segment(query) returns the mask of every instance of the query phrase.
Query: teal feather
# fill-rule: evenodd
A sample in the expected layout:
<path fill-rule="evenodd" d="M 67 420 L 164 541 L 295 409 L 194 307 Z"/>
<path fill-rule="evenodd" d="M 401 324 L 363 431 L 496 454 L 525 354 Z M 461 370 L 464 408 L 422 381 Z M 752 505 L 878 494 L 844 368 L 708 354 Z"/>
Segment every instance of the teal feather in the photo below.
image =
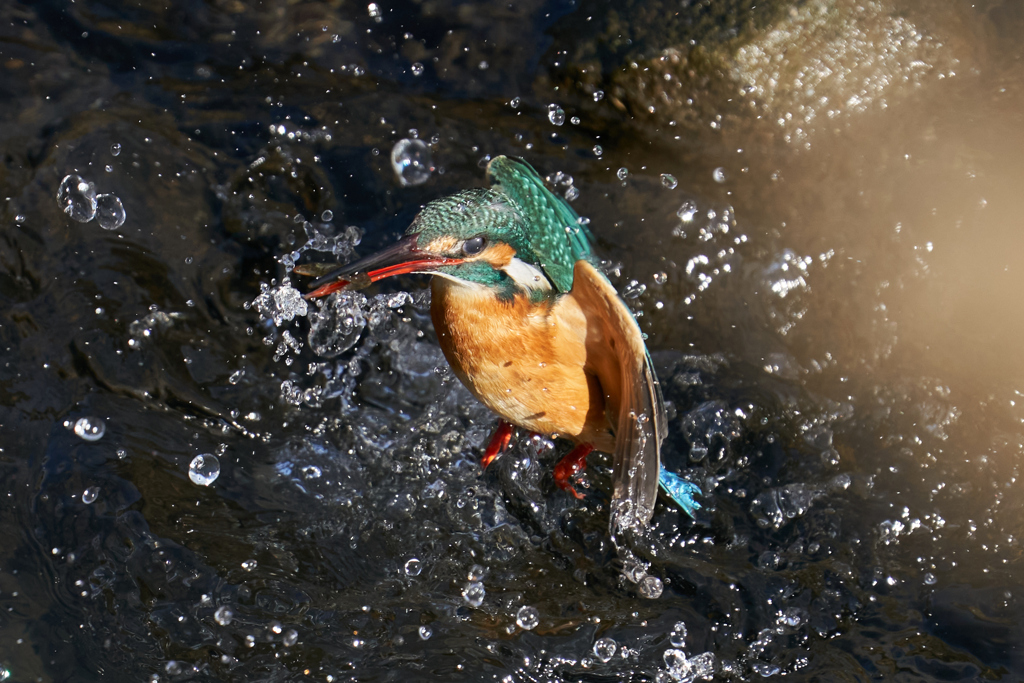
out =
<path fill-rule="evenodd" d="M 488 164 L 488 174 L 496 189 L 508 196 L 520 209 L 521 214 L 526 222 L 526 232 L 530 237 L 532 255 L 559 292 L 568 293 L 572 287 L 574 265 L 579 259 L 594 260 L 591 232 L 579 220 L 579 216 L 565 200 L 549 191 L 539 174 L 527 162 L 499 155 Z"/>

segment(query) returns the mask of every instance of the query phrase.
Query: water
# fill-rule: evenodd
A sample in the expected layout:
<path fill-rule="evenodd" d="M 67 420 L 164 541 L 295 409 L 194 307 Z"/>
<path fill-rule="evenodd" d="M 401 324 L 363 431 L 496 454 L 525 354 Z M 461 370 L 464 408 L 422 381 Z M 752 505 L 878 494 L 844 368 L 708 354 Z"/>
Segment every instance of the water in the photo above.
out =
<path fill-rule="evenodd" d="M 520 608 L 516 613 L 516 622 L 519 627 L 525 630 L 533 630 L 540 622 L 540 616 L 538 610 L 534 607 L 526 605 Z"/>
<path fill-rule="evenodd" d="M 427 182 L 435 169 L 432 160 L 430 148 L 423 141 L 416 139 L 402 139 L 395 143 L 391 151 L 391 164 L 397 178 L 402 186 L 416 186 Z"/>
<path fill-rule="evenodd" d="M 764 680 L 892 677 L 928 681 L 1023 678 L 1020 561 L 1024 380 L 1019 188 L 1023 182 L 1020 14 L 1010 2 L 683 3 L 488 3 L 368 4 L 200 3 L 184 14 L 155 3 L 7 3 L 2 69 L 4 239 L 0 241 L 0 493 L 6 501 L 0 526 L 0 676 L 15 680 L 390 680 L 706 680 Z M 606 269 L 645 331 L 670 414 L 664 464 L 706 492 L 694 522 L 663 498 L 628 579 L 607 533 L 610 458 L 592 454 L 579 501 L 556 489 L 549 473 L 568 445 L 523 435 L 484 473 L 476 463 L 495 423 L 447 369 L 431 325 L 425 278 L 410 276 L 318 302 L 302 299 L 309 281 L 289 269 L 308 260 L 342 264 L 392 242 L 430 198 L 487 183 L 478 161 L 501 153 L 523 156 L 588 218 Z M 390 161 L 399 140 L 420 140 L 430 153 L 426 183 L 405 185 Z M 91 194 L 116 196 L 129 216 L 115 231 L 90 216 Z M 211 487 L 193 484 L 187 468 L 197 453 L 216 455 L 224 470 Z M 88 441 L 74 427 L 83 416 L 104 434 Z M 461 593 L 475 581 L 484 591 L 475 608 Z M 565 112 L 561 127 L 548 118 L 550 102 Z"/>
<path fill-rule="evenodd" d="M 90 221 L 96 216 L 97 206 L 97 198 L 95 185 L 76 174 L 69 174 L 63 178 L 57 192 L 57 202 L 65 214 L 77 222 L 85 223 Z"/>
<path fill-rule="evenodd" d="M 194 483 L 201 486 L 209 486 L 216 481 L 220 475 L 221 471 L 219 460 L 215 455 L 209 454 L 196 455 L 191 462 L 188 469 L 188 475 L 190 480 Z"/>
<path fill-rule="evenodd" d="M 73 428 L 74 433 L 80 438 L 86 441 L 93 442 L 102 439 L 106 431 L 106 427 L 103 420 L 95 417 L 82 417 L 75 421 Z"/>
<path fill-rule="evenodd" d="M 96 197 L 96 206 L 95 217 L 101 228 L 108 230 L 115 230 L 121 227 L 124 223 L 126 219 L 126 214 L 121 201 L 117 196 L 110 194 L 101 194 Z"/>

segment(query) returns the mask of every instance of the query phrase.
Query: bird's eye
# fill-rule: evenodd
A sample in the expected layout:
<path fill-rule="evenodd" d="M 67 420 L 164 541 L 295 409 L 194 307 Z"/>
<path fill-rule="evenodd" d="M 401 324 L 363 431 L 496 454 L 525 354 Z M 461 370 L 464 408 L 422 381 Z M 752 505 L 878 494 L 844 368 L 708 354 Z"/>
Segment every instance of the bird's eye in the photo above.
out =
<path fill-rule="evenodd" d="M 470 256 L 476 255 L 483 251 L 483 250 L 486 245 L 486 238 L 482 236 L 478 236 L 473 238 L 472 238 L 465 241 L 462 246 L 462 250 L 465 255 Z"/>

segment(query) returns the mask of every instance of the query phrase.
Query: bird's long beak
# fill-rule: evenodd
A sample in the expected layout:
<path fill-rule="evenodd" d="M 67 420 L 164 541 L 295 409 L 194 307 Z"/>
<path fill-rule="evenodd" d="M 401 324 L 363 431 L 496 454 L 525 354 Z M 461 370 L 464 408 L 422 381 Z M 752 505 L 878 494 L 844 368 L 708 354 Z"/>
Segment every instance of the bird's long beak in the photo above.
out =
<path fill-rule="evenodd" d="M 315 280 L 312 284 L 314 290 L 305 295 L 307 299 L 323 297 L 343 288 L 358 289 L 385 278 L 398 275 L 425 271 L 438 266 L 458 264 L 463 260 L 440 256 L 418 249 L 416 234 L 405 236 L 392 245 L 376 253 L 341 267 Z"/>

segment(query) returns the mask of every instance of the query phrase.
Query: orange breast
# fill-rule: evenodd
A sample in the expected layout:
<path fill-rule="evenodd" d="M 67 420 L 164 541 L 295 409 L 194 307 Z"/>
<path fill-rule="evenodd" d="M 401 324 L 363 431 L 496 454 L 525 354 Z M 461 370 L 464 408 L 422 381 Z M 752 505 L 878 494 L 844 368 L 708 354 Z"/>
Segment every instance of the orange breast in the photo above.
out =
<path fill-rule="evenodd" d="M 586 371 L 588 322 L 584 314 L 572 297 L 560 297 L 556 303 L 532 304 L 525 295 L 507 303 L 500 301 L 484 288 L 466 285 L 435 276 L 432 281 L 432 319 L 443 351 L 455 373 L 479 400 L 507 421 L 531 431 L 569 437 L 580 443 L 590 443 L 600 450 L 610 451 L 615 447 L 606 416 L 603 391 L 595 376 Z"/>

